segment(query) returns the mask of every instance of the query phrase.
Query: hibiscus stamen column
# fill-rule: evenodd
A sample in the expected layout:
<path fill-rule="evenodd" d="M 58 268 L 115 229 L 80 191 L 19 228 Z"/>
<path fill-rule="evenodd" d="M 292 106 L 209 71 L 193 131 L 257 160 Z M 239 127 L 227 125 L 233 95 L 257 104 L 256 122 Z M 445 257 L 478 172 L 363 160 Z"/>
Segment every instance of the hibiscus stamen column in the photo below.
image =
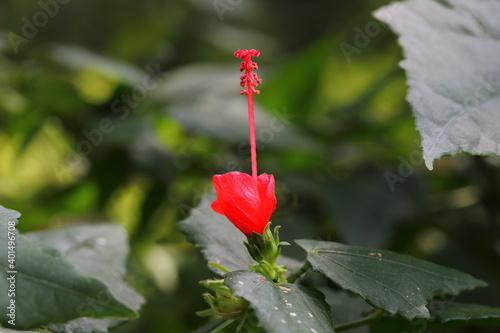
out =
<path fill-rule="evenodd" d="M 252 56 L 256 57 L 260 56 L 260 52 L 254 49 L 249 50 L 239 50 L 234 53 L 235 56 L 243 59 L 240 66 L 240 71 L 244 71 L 244 73 L 240 78 L 240 85 L 245 89 L 239 93 L 242 95 L 247 95 L 250 143 L 251 156 L 252 176 L 256 182 L 257 180 L 257 168 L 256 145 L 254 110 L 253 92 L 259 95 L 260 91 L 254 88 L 263 81 L 258 78 L 257 74 L 252 72 L 254 69 L 258 69 L 258 65 L 250 59 Z"/>

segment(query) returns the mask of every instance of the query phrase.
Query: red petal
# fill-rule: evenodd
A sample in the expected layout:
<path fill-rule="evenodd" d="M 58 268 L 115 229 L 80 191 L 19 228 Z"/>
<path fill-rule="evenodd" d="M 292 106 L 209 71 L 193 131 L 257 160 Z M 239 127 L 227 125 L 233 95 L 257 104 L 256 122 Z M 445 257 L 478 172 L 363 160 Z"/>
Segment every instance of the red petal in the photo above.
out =
<path fill-rule="evenodd" d="M 258 233 L 262 234 L 265 227 L 269 221 L 276 207 L 276 198 L 274 192 L 275 184 L 273 175 L 261 174 L 258 178 L 258 189 L 260 201 L 260 207 L 259 228 Z"/>
<path fill-rule="evenodd" d="M 247 235 L 251 235 L 253 231 L 262 234 L 276 206 L 276 199 L 274 195 L 274 179 L 272 175 L 263 174 L 258 177 L 256 183 L 254 178 L 248 174 L 237 172 L 232 172 L 222 175 L 217 175 L 213 177 L 213 182 L 217 195 L 217 199 L 212 205 L 212 209 L 216 212 L 224 215 L 241 231 Z"/>
<path fill-rule="evenodd" d="M 252 224 L 258 211 L 254 209 L 255 203 L 253 201 L 257 197 L 256 192 L 256 185 L 251 176 L 237 172 L 232 172 L 224 175 L 217 175 L 213 177 L 213 182 L 218 198 L 216 202 L 218 202 L 220 210 L 239 230 L 248 235 L 252 234 Z"/>
<path fill-rule="evenodd" d="M 221 208 L 218 200 L 214 201 L 211 205 L 211 207 L 216 213 L 220 214 L 224 214 L 222 208 Z"/>

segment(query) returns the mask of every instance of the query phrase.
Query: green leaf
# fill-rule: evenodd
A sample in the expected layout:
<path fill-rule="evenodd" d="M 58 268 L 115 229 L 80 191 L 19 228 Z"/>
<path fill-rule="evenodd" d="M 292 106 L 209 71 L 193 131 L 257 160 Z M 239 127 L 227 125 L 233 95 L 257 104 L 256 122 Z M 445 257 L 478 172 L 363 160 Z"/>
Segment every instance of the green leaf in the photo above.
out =
<path fill-rule="evenodd" d="M 97 279 L 87 276 L 68 262 L 58 251 L 51 247 L 46 246 L 20 234 L 15 230 L 8 234 L 9 222 L 17 223 L 18 213 L 0 206 L 0 244 L 7 244 L 9 236 L 15 235 L 15 263 L 7 262 L 8 252 L 6 245 L 0 248 L 0 293 L 6 296 L 11 284 L 7 281 L 7 277 L 15 276 L 15 297 L 0 297 L 0 308 L 5 309 L 11 300 L 15 299 L 16 328 L 25 329 L 47 325 L 51 323 L 60 323 L 81 317 L 88 317 L 99 318 L 112 317 L 121 318 L 136 317 L 137 313 L 122 303 L 113 296 L 106 285 Z M 5 324 L 11 319 L 3 315 L 0 320 Z"/>
<path fill-rule="evenodd" d="M 204 196 L 199 206 L 191 211 L 191 215 L 186 219 L 179 223 L 179 227 L 189 241 L 202 248 L 202 251 L 207 261 L 223 266 L 231 271 L 242 270 L 248 269 L 249 265 L 255 264 L 255 261 L 251 258 L 243 244 L 247 239 L 245 235 L 241 232 L 224 216 L 216 213 L 211 209 L 210 205 L 216 198 L 214 191 Z M 290 272 L 300 267 L 301 263 L 293 259 L 284 256 L 280 256 L 277 261 L 277 265 L 286 265 Z M 209 268 L 215 273 L 222 275 L 221 271 L 209 265 Z"/>
<path fill-rule="evenodd" d="M 218 319 L 213 321 L 207 324 L 193 332 L 194 333 L 210 333 L 215 329 L 220 326 L 226 323 L 227 320 L 222 318 L 220 318 Z"/>
<path fill-rule="evenodd" d="M 420 130 L 426 164 L 430 170 L 434 160 L 442 156 L 462 152 L 484 155 L 500 154 L 500 118 L 498 114 L 500 102 L 500 21 L 497 14 L 500 10 L 500 3 L 495 0 L 484 0 L 479 3 L 459 0 L 436 1 L 432 0 L 415 0 L 393 3 L 376 11 L 374 15 L 379 19 L 387 23 L 399 36 L 399 42 L 404 50 L 405 60 L 400 63 L 407 73 L 409 90 L 407 98 L 413 108 L 418 130 Z"/>
<path fill-rule="evenodd" d="M 128 238 L 125 230 L 121 225 L 113 224 L 101 224 L 97 225 L 77 225 L 41 232 L 26 234 L 28 238 L 56 249 L 72 264 L 88 276 L 97 279 L 106 285 L 111 295 L 120 302 L 135 311 L 139 310 L 144 301 L 143 297 L 130 288 L 124 281 L 126 259 L 128 254 Z M 106 318 L 101 319 L 79 318 L 68 323 L 48 326 L 52 330 L 58 332 L 72 332 L 77 330 L 81 333 L 104 332 L 127 321 L 126 319 Z"/>
<path fill-rule="evenodd" d="M 500 308 L 495 308 L 481 305 L 460 303 L 456 302 L 447 302 L 435 301 L 428 306 L 432 316 L 432 321 L 421 319 L 416 319 L 409 321 L 402 318 L 389 318 L 391 317 L 382 318 L 370 324 L 370 333 L 388 333 L 415 332 L 422 332 L 426 330 L 447 330 L 459 327 L 474 326 L 483 326 L 500 327 Z"/>
<path fill-rule="evenodd" d="M 470 321 L 472 320 L 476 323 L 480 323 L 481 321 L 495 323 L 500 326 L 500 308 L 491 307 L 482 305 L 461 303 L 457 302 L 436 302 L 437 306 L 430 307 L 430 310 L 433 320 L 440 322 L 465 321 Z"/>
<path fill-rule="evenodd" d="M 315 289 L 305 287 L 287 283 L 278 286 L 261 274 L 249 271 L 239 271 L 230 273 L 225 276 L 225 284 L 233 291 L 234 295 L 242 297 L 249 301 L 259 321 L 259 325 L 263 327 L 267 332 L 278 333 L 297 333 L 310 332 L 314 333 L 327 332 L 334 332 L 329 306 L 325 301 L 323 294 Z"/>
<path fill-rule="evenodd" d="M 344 245 L 339 243 L 308 240 L 296 240 L 297 244 L 307 251 L 307 258 L 314 269 L 319 271 L 341 287 L 359 295 L 374 307 L 381 309 L 392 314 L 398 314 L 409 319 L 416 318 L 429 318 L 430 314 L 426 306 L 434 297 L 448 295 L 457 295 L 464 290 L 469 290 L 482 286 L 486 286 L 486 283 L 460 271 L 392 252 L 370 248 Z"/>

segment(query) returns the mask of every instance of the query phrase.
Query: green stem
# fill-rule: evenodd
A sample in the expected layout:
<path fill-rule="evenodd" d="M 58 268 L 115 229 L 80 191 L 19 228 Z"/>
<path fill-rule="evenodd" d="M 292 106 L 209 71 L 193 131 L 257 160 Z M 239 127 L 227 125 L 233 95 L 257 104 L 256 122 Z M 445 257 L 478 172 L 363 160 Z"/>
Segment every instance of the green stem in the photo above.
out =
<path fill-rule="evenodd" d="M 373 314 L 369 316 L 356 321 L 354 321 L 339 325 L 334 327 L 334 332 L 339 332 L 365 325 L 381 317 L 384 312 L 382 310 L 378 310 L 373 313 Z"/>
<path fill-rule="evenodd" d="M 208 333 L 214 333 L 223 332 L 223 329 L 232 324 L 235 320 L 226 320 L 220 325 L 215 328 Z"/>
<path fill-rule="evenodd" d="M 223 266 L 214 262 L 209 262 L 208 264 L 213 267 L 220 270 L 225 273 L 230 273 L 230 270 L 229 270 Z"/>
<path fill-rule="evenodd" d="M 289 283 L 293 283 L 305 273 L 311 266 L 309 262 L 307 260 L 306 263 L 300 268 L 296 271 L 291 274 L 287 279 L 287 280 Z"/>

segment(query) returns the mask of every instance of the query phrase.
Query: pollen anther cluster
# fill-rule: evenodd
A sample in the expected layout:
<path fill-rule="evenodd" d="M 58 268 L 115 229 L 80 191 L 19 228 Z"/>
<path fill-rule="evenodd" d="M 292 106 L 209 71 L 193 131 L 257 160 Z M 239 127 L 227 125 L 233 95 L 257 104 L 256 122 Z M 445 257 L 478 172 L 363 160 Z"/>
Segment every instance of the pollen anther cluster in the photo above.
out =
<path fill-rule="evenodd" d="M 251 59 L 252 56 L 257 57 L 260 55 L 260 52 L 254 49 L 247 50 L 245 49 L 243 50 L 239 50 L 234 53 L 235 56 L 244 60 L 241 62 L 239 70 L 245 72 L 240 78 L 240 86 L 246 88 L 240 92 L 241 96 L 242 94 L 248 95 L 249 91 L 258 94 L 261 92 L 255 89 L 258 84 L 262 83 L 262 80 L 258 78 L 257 74 L 252 71 L 258 69 L 257 63 L 253 62 Z"/>

